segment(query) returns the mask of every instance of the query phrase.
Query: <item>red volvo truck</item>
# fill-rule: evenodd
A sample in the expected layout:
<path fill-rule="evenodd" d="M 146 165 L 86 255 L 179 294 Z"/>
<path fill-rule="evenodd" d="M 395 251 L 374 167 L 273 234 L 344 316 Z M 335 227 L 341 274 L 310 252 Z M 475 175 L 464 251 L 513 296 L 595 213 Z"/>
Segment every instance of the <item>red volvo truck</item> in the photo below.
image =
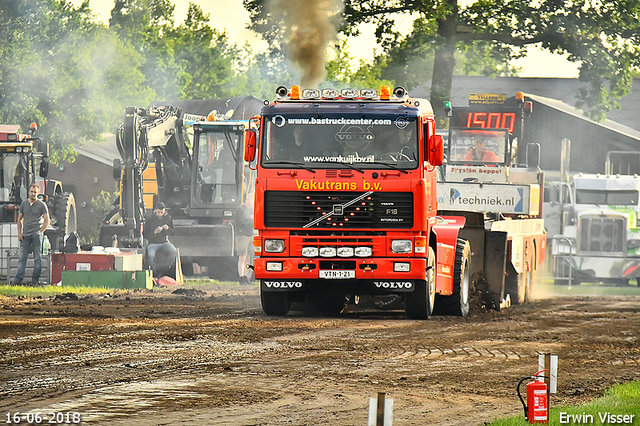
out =
<path fill-rule="evenodd" d="M 457 237 L 466 220 L 462 217 L 437 217 L 436 169 L 443 162 L 443 137 L 435 134 L 435 117 L 430 101 L 410 97 L 403 88 L 372 90 L 304 89 L 280 86 L 276 91 L 277 99 L 263 107 L 259 116 L 251 120 L 245 147 L 245 160 L 257 168 L 254 220 L 255 276 L 260 282 L 261 301 L 264 312 L 269 315 L 287 315 L 293 302 L 322 301 L 327 310 L 340 311 L 348 298 L 394 294 L 402 297 L 407 317 L 426 320 L 436 309 L 444 314 L 465 315 L 469 312 L 469 244 Z"/>

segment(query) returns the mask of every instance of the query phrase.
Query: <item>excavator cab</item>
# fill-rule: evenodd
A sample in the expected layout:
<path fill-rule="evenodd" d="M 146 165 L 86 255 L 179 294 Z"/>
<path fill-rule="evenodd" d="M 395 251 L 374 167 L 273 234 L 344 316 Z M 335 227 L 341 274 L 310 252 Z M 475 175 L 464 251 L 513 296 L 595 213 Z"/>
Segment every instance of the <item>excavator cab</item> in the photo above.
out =
<path fill-rule="evenodd" d="M 221 207 L 225 206 L 230 207 L 238 204 L 243 197 L 242 193 L 243 163 L 243 146 L 245 127 L 241 122 L 219 122 L 198 123 L 194 124 L 194 163 L 196 172 L 192 208 Z"/>
<path fill-rule="evenodd" d="M 204 131 L 198 134 L 198 152 L 195 159 L 197 166 L 198 173 L 195 190 L 195 202 L 201 204 L 226 204 L 235 203 L 239 197 L 238 188 L 238 168 L 242 165 L 241 158 L 241 134 L 227 131 L 229 129 L 215 129 L 217 130 Z"/>

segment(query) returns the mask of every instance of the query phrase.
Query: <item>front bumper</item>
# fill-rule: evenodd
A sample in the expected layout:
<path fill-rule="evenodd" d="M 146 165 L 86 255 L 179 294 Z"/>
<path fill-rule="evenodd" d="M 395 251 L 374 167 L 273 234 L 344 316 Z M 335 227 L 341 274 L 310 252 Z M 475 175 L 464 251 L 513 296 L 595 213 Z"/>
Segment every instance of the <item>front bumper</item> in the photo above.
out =
<path fill-rule="evenodd" d="M 426 259 L 420 258 L 398 258 L 336 259 L 302 258 L 261 257 L 255 259 L 255 278 L 261 280 L 261 288 L 265 291 L 296 291 L 307 290 L 352 292 L 353 291 L 364 291 L 375 294 L 379 294 L 414 291 L 415 281 L 426 279 Z M 266 270 L 268 262 L 273 268 L 274 264 L 281 264 L 281 270 L 277 271 Z M 394 265 L 403 267 L 407 271 L 394 271 Z"/>

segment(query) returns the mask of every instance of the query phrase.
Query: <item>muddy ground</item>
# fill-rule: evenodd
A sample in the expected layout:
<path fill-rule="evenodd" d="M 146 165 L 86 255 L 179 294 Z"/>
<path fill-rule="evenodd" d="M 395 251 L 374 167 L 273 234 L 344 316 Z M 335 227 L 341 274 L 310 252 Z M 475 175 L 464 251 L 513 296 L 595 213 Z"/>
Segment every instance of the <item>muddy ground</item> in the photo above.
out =
<path fill-rule="evenodd" d="M 267 317 L 261 312 L 258 285 L 248 286 L 211 284 L 196 289 L 171 287 L 139 292 L 33 299 L 14 297 L 0 297 L 0 421 L 5 422 L 7 412 L 80 413 L 84 425 L 367 425 L 369 399 L 381 391 L 394 400 L 394 425 L 480 425 L 493 419 L 523 412 L 514 388 L 519 378 L 535 373 L 540 352 L 559 355 L 559 392 L 552 397 L 552 404 L 574 404 L 599 396 L 611 385 L 640 379 L 640 295 L 603 297 L 581 296 L 544 298 L 499 312 L 474 308 L 468 318 L 436 317 L 426 321 L 407 320 L 402 311 L 364 311 L 351 307 L 332 318 L 297 311 L 284 318 Z"/>

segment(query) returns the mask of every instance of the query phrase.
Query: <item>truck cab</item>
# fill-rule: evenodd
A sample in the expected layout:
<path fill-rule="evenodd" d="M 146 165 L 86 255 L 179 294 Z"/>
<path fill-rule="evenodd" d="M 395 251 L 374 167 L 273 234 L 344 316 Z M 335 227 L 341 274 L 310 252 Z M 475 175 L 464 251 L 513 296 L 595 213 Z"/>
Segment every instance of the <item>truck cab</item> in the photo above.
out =
<path fill-rule="evenodd" d="M 454 259 L 461 260 L 457 277 L 463 276 L 467 263 L 463 249 L 456 257 L 457 231 L 464 223 L 453 218 L 449 221 L 436 217 L 436 166 L 442 163 L 442 137 L 435 134 L 435 120 L 432 108 L 427 100 L 410 98 L 404 89 L 384 87 L 379 90 L 300 90 L 299 86 L 277 88 L 277 100 L 263 107 L 260 116 L 254 122 L 259 132 L 248 135 L 245 160 L 257 159 L 257 171 L 254 226 L 258 233 L 254 243 L 256 249 L 255 276 L 260 280 L 263 311 L 270 315 L 285 315 L 293 303 L 324 299 L 328 307 L 341 310 L 346 297 L 356 301 L 359 296 L 396 295 L 402 297 L 408 317 L 426 319 L 433 313 L 436 294 L 455 300 L 449 306 L 451 312 L 466 314 L 468 310 L 468 293 L 454 290 L 462 285 L 455 279 Z"/>

